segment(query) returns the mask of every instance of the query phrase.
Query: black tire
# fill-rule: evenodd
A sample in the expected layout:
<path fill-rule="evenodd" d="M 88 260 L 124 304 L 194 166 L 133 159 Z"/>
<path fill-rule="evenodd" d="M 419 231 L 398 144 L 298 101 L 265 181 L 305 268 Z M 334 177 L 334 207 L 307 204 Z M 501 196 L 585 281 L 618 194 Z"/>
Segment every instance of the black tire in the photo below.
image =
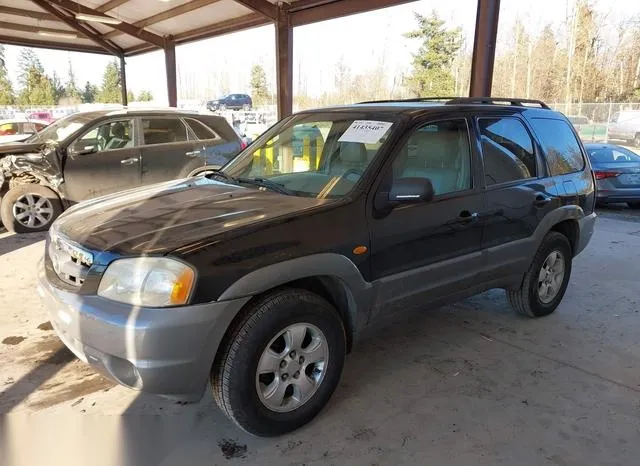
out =
<path fill-rule="evenodd" d="M 639 147 L 640 149 L 640 133 L 636 133 L 634 138 L 632 142 L 635 147 Z"/>
<path fill-rule="evenodd" d="M 287 288 L 274 291 L 256 299 L 230 331 L 219 351 L 211 373 L 211 382 L 214 398 L 224 413 L 242 429 L 254 435 L 268 437 L 281 435 L 294 430 L 308 423 L 319 413 L 329 400 L 338 384 L 344 363 L 346 343 L 344 326 L 335 309 L 326 301 L 317 295 L 304 290 Z M 259 398 L 256 377 L 259 359 L 270 341 L 289 326 L 301 323 L 313 324 L 325 335 L 329 354 L 325 375 L 307 402 L 292 411 L 278 412 L 267 407 Z"/>
<path fill-rule="evenodd" d="M 640 202 L 630 202 L 626 204 L 628 205 L 628 207 L 632 209 L 636 210 L 640 209 Z"/>
<path fill-rule="evenodd" d="M 507 290 L 507 297 L 513 308 L 519 313 L 531 317 L 540 317 L 548 315 L 554 312 L 564 296 L 570 278 L 573 254 L 571 246 L 567 238 L 560 233 L 552 231 L 545 236 L 519 289 L 513 290 Z M 538 278 L 542 267 L 546 259 L 554 251 L 559 251 L 564 259 L 564 275 L 562 283 L 556 296 L 548 303 L 542 302 L 538 290 Z"/>
<path fill-rule="evenodd" d="M 62 212 L 62 204 L 59 198 L 55 192 L 49 188 L 38 184 L 29 183 L 18 185 L 11 189 L 2 197 L 2 201 L 0 205 L 0 217 L 4 225 L 8 231 L 16 233 L 26 233 L 44 231 L 48 230 L 51 225 Z M 14 215 L 14 206 L 18 200 L 29 194 L 34 195 L 47 200 L 50 205 L 51 213 L 41 217 L 47 219 L 46 223 L 38 222 L 31 227 L 20 222 Z"/>

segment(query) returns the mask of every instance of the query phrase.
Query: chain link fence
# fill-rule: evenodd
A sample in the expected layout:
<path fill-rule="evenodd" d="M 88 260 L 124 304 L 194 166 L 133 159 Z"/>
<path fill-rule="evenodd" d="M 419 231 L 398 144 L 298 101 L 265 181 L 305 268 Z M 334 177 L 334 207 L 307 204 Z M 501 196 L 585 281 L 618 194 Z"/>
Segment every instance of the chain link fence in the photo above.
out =
<path fill-rule="evenodd" d="M 608 142 L 610 138 L 609 133 L 610 126 L 615 124 L 614 119 L 620 112 L 627 111 L 640 111 L 640 103 L 620 103 L 609 102 L 605 103 L 552 103 L 548 105 L 552 108 L 563 113 L 570 119 L 585 142 Z M 638 131 L 640 131 L 640 112 L 638 115 Z"/>

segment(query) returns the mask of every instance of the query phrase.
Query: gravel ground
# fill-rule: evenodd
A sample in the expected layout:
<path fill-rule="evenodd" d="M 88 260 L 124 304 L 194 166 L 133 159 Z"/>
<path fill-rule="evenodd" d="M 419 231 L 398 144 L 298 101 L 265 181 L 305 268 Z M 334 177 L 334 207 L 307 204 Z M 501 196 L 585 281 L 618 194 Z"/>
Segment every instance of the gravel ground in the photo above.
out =
<path fill-rule="evenodd" d="M 640 269 L 640 213 L 613 208 L 602 211 L 595 235 L 588 249 L 575 260 L 570 289 L 556 314 L 536 321 L 512 313 L 502 291 L 497 290 L 433 311 L 409 314 L 372 332 L 348 358 L 341 384 L 329 405 L 313 423 L 287 437 L 260 440 L 240 432 L 219 413 L 208 395 L 200 403 L 185 406 L 113 385 L 74 358 L 56 338 L 34 288 L 36 265 L 43 253 L 42 234 L 18 236 L 0 232 L 0 465 L 94 465 L 331 464 L 568 465 L 635 465 L 640 457 L 639 369 L 640 306 L 637 279 Z"/>

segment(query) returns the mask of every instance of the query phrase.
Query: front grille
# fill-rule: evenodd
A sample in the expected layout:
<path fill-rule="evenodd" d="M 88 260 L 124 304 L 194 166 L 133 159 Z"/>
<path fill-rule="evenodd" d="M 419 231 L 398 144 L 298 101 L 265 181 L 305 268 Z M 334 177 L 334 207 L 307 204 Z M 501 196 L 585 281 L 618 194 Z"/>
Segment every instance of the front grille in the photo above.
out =
<path fill-rule="evenodd" d="M 48 253 L 54 270 L 57 275 L 63 282 L 76 287 L 80 287 L 83 283 L 93 262 L 93 254 L 73 244 L 65 238 L 58 235 L 51 235 L 49 240 Z"/>

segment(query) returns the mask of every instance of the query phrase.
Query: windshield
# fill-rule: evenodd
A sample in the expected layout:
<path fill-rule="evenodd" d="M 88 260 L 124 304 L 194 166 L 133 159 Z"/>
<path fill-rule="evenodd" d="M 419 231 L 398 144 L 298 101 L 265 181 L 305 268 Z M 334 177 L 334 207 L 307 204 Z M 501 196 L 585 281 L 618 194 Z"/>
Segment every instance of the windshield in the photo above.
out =
<path fill-rule="evenodd" d="M 42 143 L 50 141 L 56 142 L 60 142 L 73 133 L 80 129 L 95 119 L 87 113 L 71 114 L 54 122 L 26 140 L 29 142 L 42 142 Z"/>
<path fill-rule="evenodd" d="M 587 148 L 590 159 L 594 163 L 605 163 L 636 162 L 640 162 L 640 156 L 630 150 L 617 146 L 612 147 Z"/>
<path fill-rule="evenodd" d="M 320 198 L 338 198 L 346 195 L 353 189 L 392 131 L 393 121 L 370 117 L 366 114 L 354 113 L 311 113 L 297 115 L 278 124 L 261 136 L 255 143 L 224 167 L 223 171 L 234 178 L 266 180 L 279 185 L 291 195 Z"/>

